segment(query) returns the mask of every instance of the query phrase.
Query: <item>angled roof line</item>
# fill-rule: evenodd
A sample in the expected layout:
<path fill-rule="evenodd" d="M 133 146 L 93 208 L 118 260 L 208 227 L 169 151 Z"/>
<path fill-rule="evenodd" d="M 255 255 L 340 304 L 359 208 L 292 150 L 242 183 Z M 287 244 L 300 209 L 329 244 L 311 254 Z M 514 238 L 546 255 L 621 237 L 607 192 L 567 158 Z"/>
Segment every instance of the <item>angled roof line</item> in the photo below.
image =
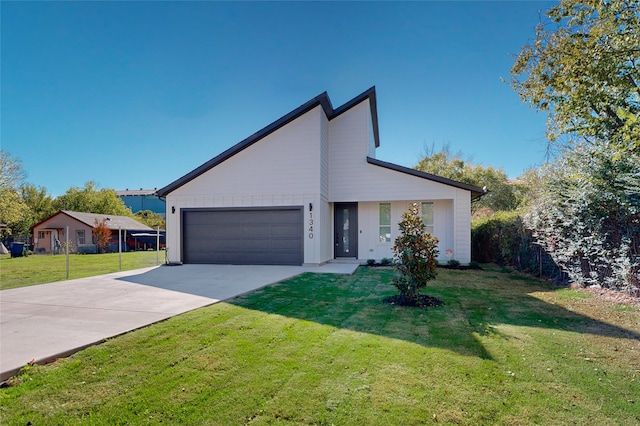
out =
<path fill-rule="evenodd" d="M 375 85 L 364 92 L 339 107 L 334 109 L 326 91 L 308 101 L 292 111 L 218 155 L 190 172 L 166 186 L 160 189 L 156 193 L 158 196 L 163 197 L 221 163 L 267 136 L 281 128 L 320 105 L 328 119 L 332 120 L 353 107 L 368 99 L 370 100 L 375 146 L 379 147 L 379 138 L 376 97 L 375 94 Z"/>
<path fill-rule="evenodd" d="M 104 219 L 109 219 L 107 227 L 112 230 L 117 230 L 120 224 L 121 229 L 134 230 L 153 230 L 153 228 L 143 224 L 130 217 L 126 216 L 79 212 L 65 210 L 61 210 L 44 219 L 29 228 L 31 231 L 45 222 L 59 215 L 64 215 L 87 225 L 92 228 L 95 226 L 94 219 L 101 221 Z"/>
<path fill-rule="evenodd" d="M 468 190 L 471 192 L 472 200 L 476 200 L 485 195 L 488 191 L 482 188 L 453 180 L 439 176 L 394 164 L 369 157 L 367 157 L 367 162 L 370 164 L 386 168 L 395 171 L 415 176 L 458 188 Z"/>

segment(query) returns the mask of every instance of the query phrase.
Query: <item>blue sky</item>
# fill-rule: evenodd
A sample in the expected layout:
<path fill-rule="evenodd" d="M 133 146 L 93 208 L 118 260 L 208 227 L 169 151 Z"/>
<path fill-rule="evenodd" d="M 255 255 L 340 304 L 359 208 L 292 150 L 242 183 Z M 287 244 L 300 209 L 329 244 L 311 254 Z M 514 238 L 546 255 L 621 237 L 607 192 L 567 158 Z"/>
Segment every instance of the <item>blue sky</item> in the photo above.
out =
<path fill-rule="evenodd" d="M 554 2 L 513 1 L 491 2 L 299 2 L 42 2 L 1 2 L 1 147 L 22 160 L 28 182 L 46 188 L 53 197 L 93 179 L 103 189 L 161 188 L 325 90 L 335 107 L 376 85 L 381 145 L 377 152 L 377 158 L 412 168 L 430 146 L 438 150 L 446 143 L 476 163 L 503 169 L 511 178 L 543 162 L 546 145 L 544 134 L 546 116 L 528 108 L 500 77 L 507 79 L 517 51 L 533 38 L 539 11 L 546 11 Z"/>

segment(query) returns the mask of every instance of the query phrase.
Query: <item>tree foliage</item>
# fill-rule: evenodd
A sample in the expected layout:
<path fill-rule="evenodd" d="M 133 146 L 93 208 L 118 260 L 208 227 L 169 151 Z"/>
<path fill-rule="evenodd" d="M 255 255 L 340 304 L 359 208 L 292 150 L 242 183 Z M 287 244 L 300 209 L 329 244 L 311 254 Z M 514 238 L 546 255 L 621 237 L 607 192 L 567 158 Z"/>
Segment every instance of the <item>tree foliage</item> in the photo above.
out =
<path fill-rule="evenodd" d="M 97 218 L 94 221 L 94 226 L 92 230 L 92 235 L 99 252 L 103 252 L 108 247 L 111 237 L 112 233 L 106 224 L 106 218 L 99 222 Z"/>
<path fill-rule="evenodd" d="M 546 170 L 544 184 L 540 195 L 525 218 L 527 225 L 532 229 L 537 240 L 562 268 L 567 271 L 574 282 L 584 285 L 599 285 L 632 293 L 640 293 L 640 155 L 632 152 L 620 157 L 615 150 L 583 144 L 566 153 L 553 165 Z"/>
<path fill-rule="evenodd" d="M 425 155 L 414 168 L 420 171 L 433 174 L 479 187 L 486 187 L 491 191 L 472 205 L 472 211 L 477 212 L 484 209 L 491 211 L 514 210 L 518 205 L 518 199 L 516 195 L 516 188 L 510 183 L 507 175 L 503 170 L 474 164 L 463 159 L 461 152 L 453 153 L 447 144 L 438 153 L 433 148 L 425 150 Z"/>
<path fill-rule="evenodd" d="M 527 177 L 530 183 L 537 181 L 537 188 L 528 188 L 529 212 L 524 218 L 538 242 L 569 275 L 574 282 L 584 285 L 596 284 L 633 293 L 640 290 L 640 88 L 640 1 L 561 0 L 560 4 L 546 12 L 550 21 L 538 24 L 534 43 L 523 47 L 512 69 L 512 85 L 524 101 L 539 110 L 548 111 L 548 137 L 553 142 L 566 135 L 566 143 L 557 145 L 560 149 L 558 159 L 535 176 L 532 172 Z"/>
<path fill-rule="evenodd" d="M 8 235 L 21 233 L 23 230 L 22 222 L 24 217 L 28 214 L 28 207 L 22 202 L 18 193 L 15 189 L 7 188 L 0 188 L 0 223 L 6 224 L 7 228 L 3 230 L 3 236 Z"/>
<path fill-rule="evenodd" d="M 536 29 L 535 40 L 522 48 L 512 69 L 512 86 L 524 101 L 539 110 L 548 111 L 549 116 L 547 132 L 550 140 L 554 141 L 564 134 L 579 136 L 583 142 L 596 143 L 604 141 L 615 144 L 623 151 L 640 150 L 640 87 L 640 2 L 633 0 L 604 1 L 600 0 L 562 0 L 559 5 L 546 12 L 550 22 L 541 22 Z"/>
<path fill-rule="evenodd" d="M 21 161 L 17 158 L 12 157 L 8 151 L 4 150 L 0 150 L 0 222 L 8 226 L 2 230 L 3 235 L 21 233 L 24 228 L 23 219 L 28 212 L 28 208 L 21 199 L 18 189 L 26 175 L 23 169 Z"/>
<path fill-rule="evenodd" d="M 26 175 L 20 159 L 11 156 L 9 152 L 5 150 L 0 150 L 0 188 L 17 190 L 17 189 L 22 183 Z"/>
<path fill-rule="evenodd" d="M 159 228 L 164 230 L 166 227 L 166 223 L 164 218 L 160 214 L 153 212 L 149 210 L 142 210 L 135 213 L 134 216 L 137 220 L 146 225 L 150 227 L 155 229 L 159 227 Z"/>
<path fill-rule="evenodd" d="M 44 187 L 37 187 L 31 184 L 22 184 L 19 189 L 20 200 L 25 204 L 28 210 L 23 219 L 23 227 L 25 234 L 30 227 L 52 215 L 57 211 L 53 200 Z"/>
<path fill-rule="evenodd" d="M 438 239 L 425 232 L 425 226 L 422 219 L 418 203 L 412 203 L 407 211 L 403 213 L 402 219 L 399 223 L 400 234 L 395 240 L 395 244 L 393 248 L 395 265 L 398 273 L 394 278 L 393 283 L 403 297 L 414 300 L 418 298 L 420 290 L 426 287 L 429 280 L 434 279 L 437 274 L 436 269 L 438 252 L 437 247 Z"/>
<path fill-rule="evenodd" d="M 132 216 L 131 211 L 117 195 L 115 191 L 111 189 L 98 189 L 94 181 L 86 182 L 83 188 L 72 187 L 54 201 L 54 205 L 57 210 L 69 210 L 73 211 L 126 216 Z"/>

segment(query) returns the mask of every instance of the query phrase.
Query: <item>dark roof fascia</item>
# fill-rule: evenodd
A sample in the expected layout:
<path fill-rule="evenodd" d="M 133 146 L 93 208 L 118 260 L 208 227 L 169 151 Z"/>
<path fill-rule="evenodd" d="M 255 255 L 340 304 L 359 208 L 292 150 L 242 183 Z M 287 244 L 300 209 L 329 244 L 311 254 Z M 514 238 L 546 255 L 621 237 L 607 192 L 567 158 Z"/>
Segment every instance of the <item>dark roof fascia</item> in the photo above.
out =
<path fill-rule="evenodd" d="M 476 186 L 467 184 L 446 178 L 428 173 L 405 167 L 373 158 L 367 156 L 367 162 L 370 164 L 386 168 L 392 170 L 422 178 L 458 188 L 470 191 L 472 199 L 474 200 L 478 199 L 487 193 L 484 189 Z"/>
<path fill-rule="evenodd" d="M 379 144 L 377 112 L 375 93 L 375 86 L 374 86 L 346 103 L 338 108 L 334 110 L 330 100 L 326 91 L 317 96 L 294 110 L 250 136 L 178 179 L 166 186 L 156 191 L 156 195 L 160 197 L 165 197 L 170 193 L 180 187 L 245 149 L 320 105 L 328 119 L 331 120 L 368 98 L 370 99 L 375 142 L 377 148 Z"/>

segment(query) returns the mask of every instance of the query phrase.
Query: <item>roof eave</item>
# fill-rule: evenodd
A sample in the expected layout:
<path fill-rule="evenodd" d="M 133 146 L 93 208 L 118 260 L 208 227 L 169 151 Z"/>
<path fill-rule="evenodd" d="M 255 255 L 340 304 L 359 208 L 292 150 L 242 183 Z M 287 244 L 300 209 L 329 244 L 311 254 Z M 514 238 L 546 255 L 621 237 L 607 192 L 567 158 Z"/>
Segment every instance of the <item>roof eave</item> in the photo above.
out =
<path fill-rule="evenodd" d="M 467 190 L 471 192 L 471 199 L 474 200 L 478 199 L 487 193 L 486 189 L 460 182 L 440 176 L 424 172 L 376 159 L 371 157 L 367 157 L 367 162 L 370 164 L 418 177 L 462 189 Z"/>

